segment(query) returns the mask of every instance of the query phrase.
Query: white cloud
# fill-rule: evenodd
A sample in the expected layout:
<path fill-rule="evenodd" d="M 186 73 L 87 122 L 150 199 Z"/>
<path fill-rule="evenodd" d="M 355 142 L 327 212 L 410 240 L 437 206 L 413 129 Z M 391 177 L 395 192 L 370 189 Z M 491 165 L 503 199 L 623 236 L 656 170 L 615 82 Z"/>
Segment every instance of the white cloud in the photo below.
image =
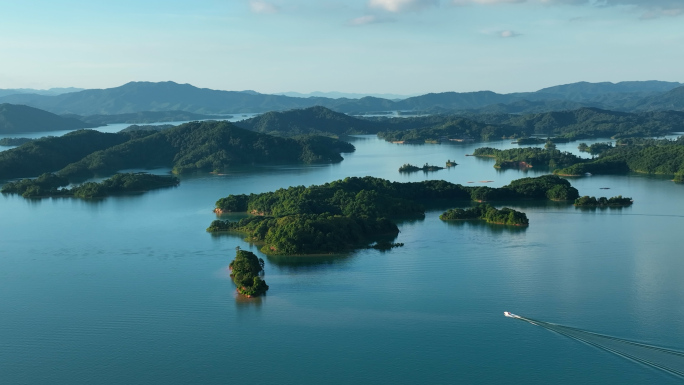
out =
<path fill-rule="evenodd" d="M 511 30 L 505 30 L 499 32 L 499 37 L 504 38 L 511 38 L 520 36 L 521 34 Z"/>
<path fill-rule="evenodd" d="M 413 11 L 418 10 L 429 7 L 439 5 L 439 0 L 369 0 L 368 7 L 381 9 L 386 11 L 395 13 L 405 11 Z"/>
<path fill-rule="evenodd" d="M 276 13 L 280 10 L 276 5 L 262 0 L 249 0 L 250 9 L 255 13 Z"/>
<path fill-rule="evenodd" d="M 484 5 L 497 4 L 520 3 L 526 2 L 528 0 L 452 0 L 452 3 L 456 5 L 464 5 L 479 4 Z"/>

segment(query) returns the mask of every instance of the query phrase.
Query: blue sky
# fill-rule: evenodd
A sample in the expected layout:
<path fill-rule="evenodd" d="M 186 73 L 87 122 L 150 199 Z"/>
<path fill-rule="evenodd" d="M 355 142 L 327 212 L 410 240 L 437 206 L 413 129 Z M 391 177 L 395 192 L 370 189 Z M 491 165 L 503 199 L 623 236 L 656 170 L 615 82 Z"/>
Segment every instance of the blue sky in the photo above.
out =
<path fill-rule="evenodd" d="M 42 0 L 24 1 L 0 0 L 0 88 L 41 88 L 58 87 L 109 88 L 131 81 L 174 81 L 214 89 L 237 90 L 250 89 L 266 93 L 290 91 L 333 91 L 371 93 L 420 94 L 429 92 L 493 90 L 499 92 L 531 91 L 548 86 L 583 81 L 663 80 L 684 82 L 684 0 L 286 0 L 46 1 Z"/>

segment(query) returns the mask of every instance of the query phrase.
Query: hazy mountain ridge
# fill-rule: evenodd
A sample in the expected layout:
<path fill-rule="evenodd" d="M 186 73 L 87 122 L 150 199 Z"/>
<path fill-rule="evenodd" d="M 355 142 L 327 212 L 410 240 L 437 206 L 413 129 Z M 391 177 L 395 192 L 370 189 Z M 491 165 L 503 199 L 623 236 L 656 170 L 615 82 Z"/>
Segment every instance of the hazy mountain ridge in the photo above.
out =
<path fill-rule="evenodd" d="M 221 114 L 278 111 L 316 106 L 323 106 L 339 112 L 350 113 L 364 113 L 380 111 L 420 111 L 434 109 L 450 111 L 465 111 L 499 105 L 499 109 L 518 112 L 543 112 L 560 108 L 567 108 L 570 102 L 578 103 L 575 107 L 582 106 L 629 111 L 665 109 L 684 109 L 684 91 L 675 91 L 682 87 L 680 83 L 648 81 L 646 82 L 594 83 L 583 82 L 546 88 L 536 92 L 524 93 L 500 94 L 491 91 L 430 93 L 397 101 L 382 98 L 366 97 L 359 99 L 314 97 L 302 98 L 263 94 L 252 91 L 220 91 L 171 82 L 132 82 L 115 88 L 80 91 L 53 96 L 30 94 L 11 95 L 0 98 L 0 102 L 23 104 L 60 114 L 101 115 L 136 113 L 142 111 L 164 111 L 177 110 L 200 114 Z M 530 102 L 530 106 L 525 106 L 525 102 Z M 534 104 L 542 101 L 547 104 Z"/>
<path fill-rule="evenodd" d="M 5 103 L 0 105 L 0 134 L 15 134 L 31 132 L 73 130 L 84 128 L 91 128 L 96 126 L 74 118 L 64 117 L 36 108 L 23 105 L 16 105 Z"/>

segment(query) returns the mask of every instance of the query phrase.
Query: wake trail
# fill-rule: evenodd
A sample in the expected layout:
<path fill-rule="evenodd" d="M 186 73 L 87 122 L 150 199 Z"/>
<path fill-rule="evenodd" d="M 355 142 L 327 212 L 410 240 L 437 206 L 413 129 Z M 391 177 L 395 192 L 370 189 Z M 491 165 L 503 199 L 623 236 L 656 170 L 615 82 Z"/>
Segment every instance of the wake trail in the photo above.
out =
<path fill-rule="evenodd" d="M 513 317 L 568 337 L 631 360 L 666 372 L 679 377 L 684 378 L 684 352 L 663 347 L 647 344 L 567 326 L 538 320 L 520 316 Z"/>

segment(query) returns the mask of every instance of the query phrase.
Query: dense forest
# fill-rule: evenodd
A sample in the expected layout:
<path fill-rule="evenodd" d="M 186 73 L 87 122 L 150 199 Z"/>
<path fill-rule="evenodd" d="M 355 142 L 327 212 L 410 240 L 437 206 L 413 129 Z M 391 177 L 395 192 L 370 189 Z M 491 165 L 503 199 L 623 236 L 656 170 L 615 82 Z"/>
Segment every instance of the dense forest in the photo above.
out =
<path fill-rule="evenodd" d="M 0 152 L 0 180 L 7 179 L 36 176 L 48 172 L 55 172 L 72 163 L 78 161 L 93 152 L 106 149 L 127 142 L 136 136 L 130 134 L 110 133 L 104 133 L 92 130 L 78 130 L 59 137 L 47 137 L 30 141 L 16 148 Z"/>
<path fill-rule="evenodd" d="M 254 253 L 241 249 L 237 247 L 235 259 L 229 263 L 229 268 L 231 272 L 230 276 L 236 285 L 239 293 L 248 297 L 256 297 L 265 294 L 269 287 L 261 277 L 264 272 L 264 260 L 257 257 Z"/>
<path fill-rule="evenodd" d="M 428 181 L 413 183 L 399 183 L 371 177 L 359 178 L 355 177 L 311 187 L 298 186 L 261 194 L 233 195 L 220 199 L 216 203 L 216 213 L 248 212 L 254 215 L 235 222 L 215 220 L 207 230 L 211 232 L 233 231 L 246 234 L 249 241 L 263 243 L 263 252 L 274 254 L 310 254 L 342 252 L 365 246 L 369 243 L 388 236 L 395 237 L 399 231 L 396 225 L 391 220 L 404 217 L 412 218 L 424 216 L 424 203 L 467 201 L 564 200 L 573 202 L 579 195 L 567 180 L 552 175 L 519 179 L 502 188 L 468 187 L 443 181 Z"/>
<path fill-rule="evenodd" d="M 14 182 L 7 183 L 2 186 L 1 192 L 21 195 L 26 198 L 37 197 L 44 197 L 71 196 L 79 198 L 98 198 L 116 194 L 147 191 L 160 188 L 176 186 L 180 183 L 177 177 L 155 175 L 144 173 L 124 173 L 116 174 L 100 183 L 88 182 L 69 188 L 60 188 L 69 185 L 69 179 L 55 174 L 45 173 L 34 179 L 24 179 Z"/>
<path fill-rule="evenodd" d="M 633 172 L 674 176 L 675 181 L 684 181 L 684 138 L 680 137 L 676 140 L 634 139 L 618 141 L 617 147 L 605 149 L 596 159 L 564 168 L 555 170 L 554 173 L 560 175 L 582 175 L 586 173 L 597 174 L 607 174 Z"/>
<path fill-rule="evenodd" d="M 25 143 L 29 142 L 34 139 L 26 138 L 4 138 L 0 139 L 0 146 L 19 146 Z"/>
<path fill-rule="evenodd" d="M 633 200 L 631 198 L 619 196 L 609 198 L 605 197 L 600 197 L 600 198 L 585 196 L 580 197 L 575 200 L 574 205 L 578 207 L 624 207 L 629 206 L 633 204 Z"/>
<path fill-rule="evenodd" d="M 493 157 L 496 161 L 494 168 L 523 168 L 534 167 L 553 170 L 559 167 L 565 167 L 586 161 L 568 152 L 563 152 L 553 148 L 540 148 L 536 147 L 522 148 L 516 148 L 503 150 L 487 147 L 475 149 L 472 156 L 487 157 Z"/>
<path fill-rule="evenodd" d="M 84 122 L 77 119 L 58 116 L 52 113 L 28 106 L 3 103 L 5 104 L 0 104 L 0 134 L 12 134 L 34 132 L 72 130 L 96 127 L 97 125 Z"/>
<path fill-rule="evenodd" d="M 506 207 L 499 209 L 487 204 L 480 204 L 467 209 L 462 209 L 458 208 L 449 210 L 440 215 L 440 219 L 447 221 L 450 220 L 484 220 L 488 223 L 497 224 L 519 226 L 525 226 L 529 225 L 529 221 L 525 213 L 514 210 Z"/>
<path fill-rule="evenodd" d="M 89 130 L 78 131 L 59 137 L 42 138 L 0 153 L 0 179 L 35 176 L 48 172 L 56 172 L 61 176 L 69 178 L 87 178 L 96 175 L 111 174 L 119 170 L 134 168 L 173 167 L 173 172 L 177 174 L 194 171 L 221 171 L 230 166 L 277 163 L 313 163 L 338 162 L 342 160 L 340 153 L 354 151 L 354 147 L 348 143 L 331 138 L 311 136 L 293 139 L 275 137 L 238 128 L 227 122 L 210 121 L 206 122 L 193 122 L 158 132 L 138 130 L 114 134 L 107 134 Z"/>

